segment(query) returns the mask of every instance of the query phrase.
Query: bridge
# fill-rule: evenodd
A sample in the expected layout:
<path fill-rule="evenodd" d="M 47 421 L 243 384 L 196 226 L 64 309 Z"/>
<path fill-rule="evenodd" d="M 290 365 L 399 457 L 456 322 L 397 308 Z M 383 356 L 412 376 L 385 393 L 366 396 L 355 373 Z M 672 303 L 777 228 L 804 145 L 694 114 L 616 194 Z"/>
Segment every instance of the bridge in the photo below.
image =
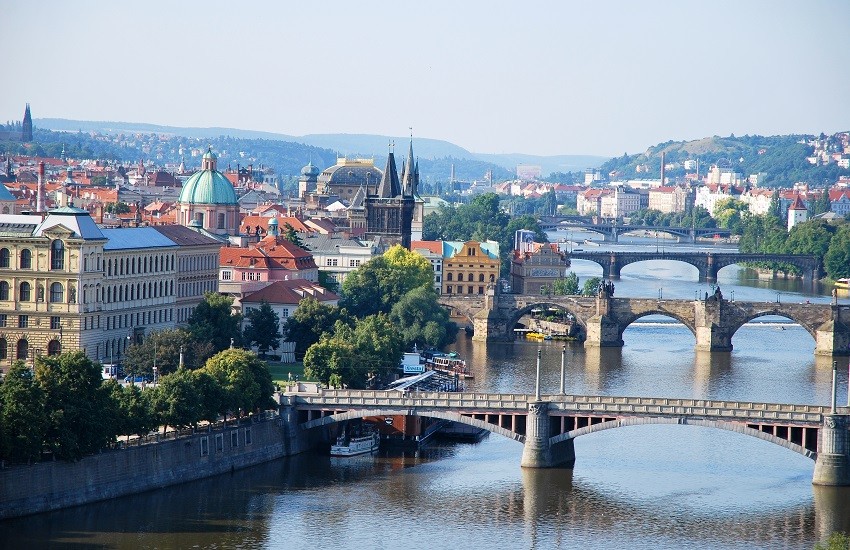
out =
<path fill-rule="evenodd" d="M 817 256 L 792 254 L 758 254 L 707 252 L 671 252 L 667 251 L 645 252 L 619 251 L 601 252 L 572 251 L 568 255 L 572 260 L 588 260 L 599 264 L 603 270 L 603 278 L 615 280 L 619 279 L 622 268 L 627 265 L 638 262 L 652 260 L 671 260 L 687 263 L 697 268 L 699 272 L 699 282 L 715 282 L 720 268 L 739 263 L 784 263 L 798 268 L 802 273 L 804 283 L 811 284 L 822 277 L 822 266 Z"/>
<path fill-rule="evenodd" d="M 470 320 L 474 330 L 473 339 L 479 341 L 512 341 L 515 337 L 514 329 L 521 319 L 535 309 L 560 311 L 570 314 L 575 320 L 575 331 L 586 347 L 620 347 L 624 346 L 623 333 L 628 326 L 640 318 L 650 315 L 664 315 L 677 320 L 687 327 L 695 336 L 697 350 L 727 352 L 733 350 L 732 339 L 737 330 L 749 321 L 768 315 L 784 317 L 801 325 L 815 340 L 815 355 L 835 356 L 850 355 L 850 305 L 839 305 L 835 298 L 831 304 L 805 304 L 770 302 L 745 302 L 726 299 L 718 289 L 717 293 L 694 300 L 670 300 L 647 298 L 615 298 L 607 292 L 601 292 L 597 297 L 496 294 L 465 296 L 440 296 L 438 302 Z"/>
<path fill-rule="evenodd" d="M 486 430 L 523 444 L 521 466 L 530 468 L 573 467 L 575 463 L 574 438 L 605 430 L 637 425 L 658 424 L 691 425 L 727 430 L 776 444 L 815 460 L 813 483 L 820 485 L 850 485 L 850 407 L 839 407 L 685 399 L 568 395 L 540 395 L 481 393 L 406 393 L 394 391 L 321 389 L 314 393 L 286 393 L 280 401 L 291 423 L 297 423 L 300 433 L 352 419 L 365 418 L 379 423 L 396 416 L 414 417 L 418 416 L 446 420 Z"/>
<path fill-rule="evenodd" d="M 594 223 L 589 219 L 574 217 L 548 217 L 539 219 L 539 226 L 544 230 L 569 230 L 573 228 L 579 228 L 602 234 L 604 242 L 618 242 L 620 234 L 636 231 L 647 231 L 670 234 L 677 237 L 677 242 L 686 242 L 695 243 L 700 238 L 717 236 L 727 239 L 731 234 L 729 229 L 715 228 L 655 226 L 628 224 Z"/>

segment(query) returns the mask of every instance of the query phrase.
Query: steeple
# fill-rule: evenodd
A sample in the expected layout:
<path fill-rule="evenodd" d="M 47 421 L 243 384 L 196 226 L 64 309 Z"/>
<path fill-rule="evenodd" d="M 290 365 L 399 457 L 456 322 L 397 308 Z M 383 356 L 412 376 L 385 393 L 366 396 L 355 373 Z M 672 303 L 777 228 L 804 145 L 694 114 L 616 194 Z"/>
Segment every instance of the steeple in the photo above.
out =
<path fill-rule="evenodd" d="M 414 166 L 414 162 L 412 138 L 412 127 L 411 132 L 408 155 L 405 164 L 403 171 L 402 188 L 404 196 L 412 196 L 415 192 L 415 178 L 416 174 Z"/>
<path fill-rule="evenodd" d="M 22 123 L 22 142 L 31 142 L 33 139 L 33 130 L 32 121 L 29 103 L 26 103 L 25 111 Z"/>
<path fill-rule="evenodd" d="M 386 166 L 381 181 L 377 187 L 377 198 L 392 198 L 401 194 L 401 186 L 399 180 L 395 162 L 393 150 L 394 144 L 391 143 Z"/>

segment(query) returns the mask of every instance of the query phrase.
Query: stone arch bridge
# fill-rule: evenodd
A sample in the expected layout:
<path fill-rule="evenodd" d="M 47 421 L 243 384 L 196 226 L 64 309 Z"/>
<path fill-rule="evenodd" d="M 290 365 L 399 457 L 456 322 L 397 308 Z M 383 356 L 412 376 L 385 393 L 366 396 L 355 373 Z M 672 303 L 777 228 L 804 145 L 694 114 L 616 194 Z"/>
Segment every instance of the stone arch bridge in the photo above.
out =
<path fill-rule="evenodd" d="M 831 304 L 804 304 L 769 302 L 747 302 L 726 300 L 720 293 L 697 300 L 669 300 L 646 298 L 615 298 L 603 292 L 597 297 L 496 294 L 473 296 L 440 296 L 439 302 L 470 321 L 474 330 L 473 339 L 479 341 L 512 341 L 515 337 L 514 328 L 523 316 L 528 315 L 534 309 L 552 308 L 569 313 L 574 317 L 579 338 L 583 340 L 585 347 L 623 347 L 623 333 L 630 324 L 647 315 L 664 315 L 678 320 L 694 334 L 696 342 L 695 349 L 709 351 L 729 351 L 733 349 L 732 339 L 736 331 L 747 322 L 762 316 L 773 315 L 784 317 L 801 325 L 815 339 L 815 354 L 830 356 L 850 355 L 850 305 L 840 305 L 835 301 Z"/>
<path fill-rule="evenodd" d="M 316 393 L 289 393 L 282 396 L 282 405 L 301 433 L 317 428 L 356 418 L 368 418 L 380 421 L 397 416 L 421 416 L 452 421 L 482 429 L 507 437 L 524 445 L 521 463 L 522 467 L 543 468 L 565 465 L 571 468 L 575 463 L 574 438 L 604 430 L 646 424 L 694 425 L 727 430 L 771 442 L 815 460 L 813 483 L 827 485 L 850 485 L 850 434 L 848 430 L 849 407 L 833 409 L 814 405 L 795 405 L 667 398 L 558 395 L 540 397 L 518 394 L 457 393 L 406 393 L 394 391 L 354 390 L 320 390 Z"/>

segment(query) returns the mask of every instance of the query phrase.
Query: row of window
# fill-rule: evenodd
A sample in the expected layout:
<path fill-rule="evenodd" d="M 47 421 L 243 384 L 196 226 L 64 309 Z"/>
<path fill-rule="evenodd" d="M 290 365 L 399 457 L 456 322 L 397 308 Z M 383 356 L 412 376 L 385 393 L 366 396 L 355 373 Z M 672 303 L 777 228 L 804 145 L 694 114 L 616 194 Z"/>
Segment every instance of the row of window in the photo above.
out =
<path fill-rule="evenodd" d="M 107 271 L 107 276 L 113 276 L 130 275 L 150 273 L 158 273 L 162 271 L 174 271 L 174 255 L 157 254 L 138 257 L 108 259 L 106 263 Z"/>
<path fill-rule="evenodd" d="M 180 272 L 193 272 L 201 270 L 212 270 L 218 268 L 218 255 L 205 254 L 207 255 L 184 257 L 180 259 Z"/>
<path fill-rule="evenodd" d="M 337 267 L 340 263 L 338 258 L 326 258 L 325 265 L 329 267 Z M 348 267 L 360 267 L 362 259 L 349 259 Z"/>
<path fill-rule="evenodd" d="M 128 301 L 139 299 L 156 298 L 174 295 L 174 281 L 168 281 L 160 280 L 143 283 L 117 285 L 111 286 L 104 289 L 102 300 L 105 303 Z M 97 301 L 101 302 L 100 290 L 98 287 L 97 292 Z"/>
<path fill-rule="evenodd" d="M 168 322 L 173 320 L 173 309 L 163 309 L 107 316 L 106 319 L 106 330 L 119 329 Z"/>
<path fill-rule="evenodd" d="M 182 283 L 178 285 L 179 289 L 179 293 L 178 297 L 195 296 L 201 296 L 207 292 L 213 292 L 217 291 L 217 286 L 214 281 L 195 281 L 197 282 Z"/>
<path fill-rule="evenodd" d="M 52 303 L 63 303 L 65 300 L 65 289 L 63 283 L 55 282 L 49 286 L 49 301 Z M 27 302 L 33 300 L 32 283 L 25 281 L 19 284 L 18 291 L 17 301 Z M 0 301 L 12 299 L 11 294 L 11 287 L 7 281 L 0 281 Z M 39 285 L 37 300 L 44 301 L 43 288 Z M 75 303 L 75 297 L 72 296 L 71 303 Z"/>
<path fill-rule="evenodd" d="M 446 290 L 446 294 L 464 294 L 464 288 L 461 284 L 456 287 L 452 285 L 447 285 Z M 475 294 L 475 287 L 471 286 L 466 286 L 466 294 Z M 482 295 L 484 294 L 484 286 L 477 286 L 477 294 Z"/>
<path fill-rule="evenodd" d="M 464 273 L 457 273 L 457 282 L 464 282 Z M 472 283 L 475 279 L 475 274 L 469 273 L 466 280 Z M 449 271 L 446 275 L 446 281 L 453 281 L 453 273 Z M 485 282 L 485 275 L 482 273 L 478 273 L 478 282 Z M 490 273 L 489 278 L 489 282 L 495 282 L 495 275 Z"/>
<path fill-rule="evenodd" d="M 65 250 L 64 243 L 58 239 L 51 242 L 50 247 L 50 270 L 60 270 L 64 269 L 65 261 L 64 262 Z M 18 263 L 17 268 L 22 269 L 32 269 L 32 251 L 26 248 L 21 250 L 18 256 Z M 11 254 L 8 248 L 0 248 L 0 268 L 11 268 Z"/>
<path fill-rule="evenodd" d="M 17 341 L 14 348 L 15 354 L 15 359 L 20 360 L 26 360 L 29 355 L 29 343 L 27 339 L 22 338 Z M 53 339 L 48 342 L 47 350 L 47 355 L 51 356 L 61 354 L 61 344 L 57 339 Z M 0 337 L 0 360 L 4 360 L 9 358 L 9 344 L 5 337 Z"/>

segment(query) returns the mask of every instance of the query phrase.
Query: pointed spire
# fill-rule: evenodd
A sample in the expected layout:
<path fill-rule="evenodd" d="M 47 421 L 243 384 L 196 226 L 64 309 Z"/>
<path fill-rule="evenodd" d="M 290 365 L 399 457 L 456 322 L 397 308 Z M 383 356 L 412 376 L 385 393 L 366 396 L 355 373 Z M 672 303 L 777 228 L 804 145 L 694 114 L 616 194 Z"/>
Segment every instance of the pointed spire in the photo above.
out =
<path fill-rule="evenodd" d="M 411 132 L 408 155 L 405 164 L 403 174 L 402 188 L 404 196 L 412 196 L 415 191 L 415 174 L 413 150 L 412 135 L 412 128 L 410 128 Z"/>
<path fill-rule="evenodd" d="M 394 144 L 391 142 L 386 166 L 381 181 L 378 186 L 376 195 L 380 198 L 390 198 L 395 197 L 401 194 L 401 188 L 396 167 L 393 150 Z"/>

